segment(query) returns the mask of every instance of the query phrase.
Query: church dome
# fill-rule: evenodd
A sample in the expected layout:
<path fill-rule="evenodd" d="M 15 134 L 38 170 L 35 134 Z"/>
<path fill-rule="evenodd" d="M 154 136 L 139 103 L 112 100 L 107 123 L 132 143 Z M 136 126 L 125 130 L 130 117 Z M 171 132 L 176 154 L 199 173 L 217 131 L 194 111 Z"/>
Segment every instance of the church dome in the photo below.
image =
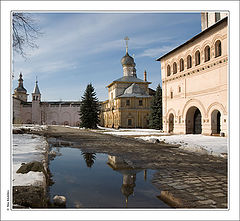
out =
<path fill-rule="evenodd" d="M 19 86 L 16 88 L 15 89 L 16 92 L 20 92 L 27 93 L 27 90 L 22 86 L 19 87 Z"/>
<path fill-rule="evenodd" d="M 121 62 L 122 65 L 128 65 L 135 66 L 134 60 L 127 52 L 126 55 L 122 57 Z"/>

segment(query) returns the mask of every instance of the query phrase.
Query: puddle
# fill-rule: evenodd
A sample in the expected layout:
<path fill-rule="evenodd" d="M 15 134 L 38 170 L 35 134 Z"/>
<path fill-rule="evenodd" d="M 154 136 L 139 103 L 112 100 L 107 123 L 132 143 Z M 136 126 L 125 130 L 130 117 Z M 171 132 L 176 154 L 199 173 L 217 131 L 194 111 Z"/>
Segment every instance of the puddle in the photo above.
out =
<path fill-rule="evenodd" d="M 147 170 L 132 168 L 120 157 L 104 154 L 88 153 L 84 152 L 80 149 L 68 147 L 56 147 L 52 146 L 52 150 L 58 153 L 54 160 L 49 161 L 49 168 L 53 176 L 52 178 L 55 183 L 49 187 L 50 200 L 56 195 L 61 195 L 65 196 L 67 200 L 66 207 L 69 208 L 169 208 L 166 204 L 156 197 L 160 195 L 160 191 L 151 184 L 152 177 L 155 171 L 146 169 Z"/>

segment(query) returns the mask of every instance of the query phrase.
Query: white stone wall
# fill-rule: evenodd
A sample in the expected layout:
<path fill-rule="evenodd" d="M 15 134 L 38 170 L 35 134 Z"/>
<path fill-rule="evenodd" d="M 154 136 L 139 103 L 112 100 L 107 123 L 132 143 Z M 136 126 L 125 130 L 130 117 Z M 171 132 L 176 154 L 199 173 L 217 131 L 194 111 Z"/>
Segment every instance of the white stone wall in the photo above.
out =
<path fill-rule="evenodd" d="M 58 125 L 62 125 L 79 126 L 80 121 L 79 119 L 79 115 L 78 111 L 80 110 L 80 107 L 70 105 L 67 107 L 59 105 L 52 105 L 54 106 L 49 105 L 49 104 L 45 106 L 43 105 L 39 106 L 36 101 L 34 105 L 33 103 L 31 108 L 31 106 L 23 107 L 25 106 L 21 105 L 21 111 L 20 109 L 21 115 L 22 123 L 29 123 L 46 124 L 50 125 L 54 124 Z M 28 121 L 30 120 L 31 122 Z"/>
<path fill-rule="evenodd" d="M 13 97 L 13 107 L 12 105 L 13 111 L 13 120 L 14 122 L 12 123 L 20 123 L 22 122 L 21 111 L 21 101 Z"/>

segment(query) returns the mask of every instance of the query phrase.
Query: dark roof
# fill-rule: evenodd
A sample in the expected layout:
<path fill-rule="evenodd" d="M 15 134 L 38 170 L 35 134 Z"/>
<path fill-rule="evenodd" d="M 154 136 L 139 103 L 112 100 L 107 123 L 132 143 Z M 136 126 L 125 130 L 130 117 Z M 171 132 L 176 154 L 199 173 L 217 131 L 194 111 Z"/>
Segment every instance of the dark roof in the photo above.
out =
<path fill-rule="evenodd" d="M 154 96 L 156 93 L 156 91 L 150 88 L 148 88 L 149 95 Z"/>
<path fill-rule="evenodd" d="M 35 87 L 33 93 L 38 94 L 40 94 L 40 91 L 38 86 L 38 82 L 36 81 Z"/>
<path fill-rule="evenodd" d="M 53 105 L 55 104 L 57 105 L 62 104 L 60 105 L 69 104 L 80 104 L 80 101 L 44 101 L 40 103 L 54 104 Z"/>
<path fill-rule="evenodd" d="M 125 76 L 123 77 L 122 77 L 118 79 L 113 81 L 114 82 L 122 82 L 120 81 L 125 82 L 134 82 L 132 83 L 137 82 L 146 82 L 136 77 L 132 76 Z"/>
<path fill-rule="evenodd" d="M 27 91 L 23 86 L 22 84 L 21 86 L 18 86 L 17 89 L 16 87 L 14 91 L 19 92 L 21 92 L 26 93 Z"/>
<path fill-rule="evenodd" d="M 228 17 L 226 17 L 222 19 L 208 28 L 196 35 L 192 38 L 184 43 L 175 48 L 166 54 L 157 59 L 156 60 L 156 61 L 160 61 L 163 58 L 179 49 L 184 46 L 195 40 L 210 30 L 212 30 L 212 29 L 226 21 L 227 21 Z"/>

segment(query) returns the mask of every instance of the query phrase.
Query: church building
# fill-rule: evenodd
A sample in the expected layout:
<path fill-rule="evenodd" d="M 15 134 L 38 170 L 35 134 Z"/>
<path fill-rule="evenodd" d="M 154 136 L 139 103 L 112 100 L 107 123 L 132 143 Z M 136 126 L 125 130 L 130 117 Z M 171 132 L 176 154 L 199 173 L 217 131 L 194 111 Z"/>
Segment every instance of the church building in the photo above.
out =
<path fill-rule="evenodd" d="M 108 100 L 102 103 L 101 107 L 100 120 L 100 125 L 105 127 L 118 128 L 148 128 L 149 122 L 149 118 L 151 101 L 154 91 L 147 86 L 152 83 L 147 81 L 147 74 L 145 70 L 144 75 L 144 80 L 137 78 L 134 59 L 128 53 L 128 46 L 127 42 L 128 38 L 126 38 L 126 54 L 122 57 L 121 62 L 123 69 L 123 77 L 115 80 L 107 86 L 108 90 Z"/>
<path fill-rule="evenodd" d="M 23 83 L 22 73 L 21 72 L 18 81 L 19 83 L 17 88 L 15 88 L 13 96 L 13 124 L 38 124 L 43 125 L 41 124 L 56 125 L 62 125 L 79 126 L 80 123 L 78 111 L 80 110 L 80 102 L 76 101 L 49 101 L 45 102 L 41 101 L 41 94 L 38 85 L 38 81 L 36 81 L 34 89 L 32 93 L 32 101 L 30 102 L 27 101 L 28 94 L 26 89 L 24 88 Z"/>
<path fill-rule="evenodd" d="M 162 85 L 163 105 L 163 128 L 164 132 L 179 134 L 194 134 L 217 135 L 227 136 L 228 132 L 228 20 L 227 13 L 205 12 L 201 14 L 201 20 L 202 32 L 192 38 L 186 42 L 156 60 L 161 62 Z"/>

